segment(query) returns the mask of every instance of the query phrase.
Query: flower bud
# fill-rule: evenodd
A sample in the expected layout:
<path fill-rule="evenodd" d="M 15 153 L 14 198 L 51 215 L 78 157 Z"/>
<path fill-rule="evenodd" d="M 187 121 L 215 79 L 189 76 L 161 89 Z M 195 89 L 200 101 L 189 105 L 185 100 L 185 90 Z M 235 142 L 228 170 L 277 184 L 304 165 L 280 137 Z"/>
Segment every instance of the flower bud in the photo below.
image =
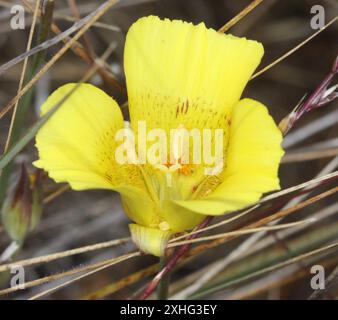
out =
<path fill-rule="evenodd" d="M 36 171 L 32 176 L 29 176 L 27 169 L 23 163 L 22 165 L 18 179 L 9 191 L 3 203 L 1 212 L 3 224 L 7 232 L 13 241 L 20 243 L 23 242 L 28 232 L 33 230 L 39 222 L 42 211 L 42 203 L 41 174 L 41 170 Z"/>

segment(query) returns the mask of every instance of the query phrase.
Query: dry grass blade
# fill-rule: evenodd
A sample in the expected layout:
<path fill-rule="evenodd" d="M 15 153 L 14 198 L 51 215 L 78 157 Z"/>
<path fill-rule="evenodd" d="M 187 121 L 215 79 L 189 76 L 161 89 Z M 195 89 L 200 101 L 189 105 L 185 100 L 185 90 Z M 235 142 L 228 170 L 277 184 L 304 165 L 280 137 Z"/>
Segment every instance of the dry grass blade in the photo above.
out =
<path fill-rule="evenodd" d="M 336 265 L 336 266 L 329 276 L 327 278 L 325 281 L 324 291 L 323 289 L 315 290 L 308 299 L 310 300 L 314 300 L 319 298 L 321 296 L 326 294 L 330 289 L 333 285 L 336 280 L 337 280 L 338 276 L 338 265 Z"/>
<path fill-rule="evenodd" d="M 319 201 L 337 192 L 338 192 L 338 187 L 336 187 L 331 189 L 298 204 L 290 208 L 285 209 L 278 212 L 251 224 L 244 228 L 254 228 L 262 226 L 267 224 L 273 221 L 287 216 L 318 201 Z M 199 254 L 222 244 L 226 242 L 237 237 L 234 236 L 229 237 L 222 239 L 217 239 L 209 243 L 203 244 L 191 249 L 188 253 L 185 258 L 198 255 Z"/>
<path fill-rule="evenodd" d="M 223 33 L 227 31 L 229 29 L 236 24 L 249 13 L 256 7 L 264 1 L 262 0 L 254 0 L 238 14 L 224 25 L 218 30 L 218 32 Z"/>
<path fill-rule="evenodd" d="M 196 243 L 206 241 L 218 239 L 223 239 L 229 237 L 239 236 L 263 231 L 267 231 L 278 230 L 297 226 L 314 222 L 316 220 L 312 219 L 306 219 L 308 220 L 299 221 L 291 223 L 282 224 L 274 226 L 270 226 L 255 228 L 251 228 L 223 233 L 198 238 L 190 240 L 174 242 L 169 244 L 168 247 L 173 247 L 180 246 L 186 244 Z"/>
<path fill-rule="evenodd" d="M 32 109 L 31 103 L 33 100 L 34 91 L 32 87 L 22 98 L 20 102 L 19 99 L 15 104 L 14 111 L 11 120 L 9 132 L 7 134 L 7 139 L 4 150 L 5 152 L 16 143 L 18 142 L 22 133 L 26 127 L 27 117 Z M 42 3 L 38 3 L 43 9 L 43 14 L 39 15 L 39 6 L 36 6 L 35 10 L 32 11 L 33 15 L 33 19 L 28 41 L 27 50 L 31 47 L 32 37 L 33 39 L 33 33 L 37 33 L 36 39 L 37 43 L 42 43 L 48 38 L 51 24 L 52 23 L 54 8 L 54 0 L 49 0 Z M 29 81 L 44 62 L 46 56 L 46 52 L 41 52 L 33 56 L 28 73 L 26 72 L 27 62 L 27 58 L 25 59 L 19 86 L 17 92 L 21 91 L 23 84 Z M 14 167 L 14 163 L 9 163 L 4 169 L 1 174 L 0 181 L 0 204 L 4 199 L 9 186 L 11 174 Z M 40 19 L 37 32 L 33 31 L 38 15 Z"/>
<path fill-rule="evenodd" d="M 170 241 L 171 242 L 188 237 L 190 235 L 191 235 L 213 229 L 226 224 L 234 221 L 244 216 L 259 207 L 259 205 L 266 202 L 288 194 L 296 191 L 302 189 L 318 184 L 321 182 L 337 177 L 338 177 L 338 171 L 325 175 L 319 177 L 293 187 L 288 188 L 272 194 L 261 199 L 257 204 L 241 213 L 229 219 L 225 219 L 225 220 L 220 222 L 192 232 L 183 235 L 175 238 Z"/>
<path fill-rule="evenodd" d="M 141 279 L 154 274 L 155 273 L 159 271 L 160 265 L 158 264 L 153 264 L 146 268 L 140 270 L 121 279 L 115 282 L 97 290 L 94 292 L 84 296 L 83 299 L 90 300 L 94 300 L 102 298 L 114 293 L 123 288 L 137 282 Z"/>
<path fill-rule="evenodd" d="M 338 246 L 338 243 L 334 243 L 321 248 L 320 248 L 304 254 L 298 256 L 283 262 L 260 270 L 251 274 L 235 280 L 227 282 L 226 284 L 221 284 L 213 286 L 212 289 L 206 289 L 197 293 L 190 298 L 193 299 L 199 298 L 207 294 L 224 289 L 239 283 L 253 278 L 261 275 L 265 273 L 273 271 L 281 268 L 304 260 L 315 255 L 317 255 L 329 250 L 334 249 L 336 250 Z"/>
<path fill-rule="evenodd" d="M 244 241 L 238 247 L 234 249 L 220 261 L 207 273 L 202 276 L 193 284 L 186 288 L 176 295 L 176 299 L 177 298 L 183 299 L 189 296 L 195 292 L 210 281 L 214 277 L 225 268 L 235 260 L 237 259 L 250 249 L 256 242 L 266 234 L 264 232 L 254 234 Z M 310 181 L 314 181 L 319 178 L 323 177 L 331 172 L 335 170 L 338 164 L 338 156 L 331 161 L 319 172 L 315 178 Z M 293 199 L 284 206 L 283 209 L 287 209 L 292 207 L 300 203 L 304 198 L 305 200 L 306 195 L 303 195 Z M 304 190 L 309 190 L 312 184 L 304 185 Z M 279 221 L 277 220 L 270 223 L 276 223 Z"/>
<path fill-rule="evenodd" d="M 118 0 L 108 0 L 100 7 L 100 11 L 95 14 L 76 34 L 73 38 L 66 43 L 51 60 L 48 61 L 45 65 L 31 80 L 10 102 L 7 106 L 0 111 L 0 119 L 11 109 L 18 99 L 20 99 L 29 89 L 33 87 L 38 80 L 44 75 L 46 71 L 50 69 L 50 67 L 54 65 L 72 46 L 90 27 L 90 26 L 108 11 Z"/>
<path fill-rule="evenodd" d="M 107 68 L 103 65 L 98 68 L 97 72 L 105 83 L 109 86 L 115 88 L 122 93 L 126 94 L 125 88 L 117 81 L 110 68 Z M 78 41 L 75 41 L 73 46 L 69 49 L 75 54 L 82 60 L 87 64 L 91 65 L 95 63 L 95 59 Z M 52 23 L 51 30 L 57 35 L 63 33 L 56 23 Z M 28 10 L 32 12 L 33 10 L 31 6 L 27 0 L 24 0 L 25 5 Z M 66 43 L 71 39 L 67 36 L 62 42 Z M 96 26 L 101 25 L 99 22 L 95 22 L 92 26 Z M 88 11 L 91 12 L 92 10 Z M 106 24 L 101 24 L 104 25 Z"/>
<path fill-rule="evenodd" d="M 86 81 L 92 77 L 96 72 L 101 64 L 110 56 L 114 47 L 112 43 L 104 53 L 100 59 L 97 59 L 97 63 L 92 66 L 85 75 L 80 81 L 80 82 L 76 84 L 72 90 L 68 93 L 55 105 L 54 105 L 52 109 L 38 120 L 28 131 L 8 152 L 0 157 L 0 169 L 2 169 L 12 161 L 17 154 L 33 139 L 38 131 L 48 120 L 67 99 L 76 91 L 80 84 Z"/>
<path fill-rule="evenodd" d="M 186 299 L 202 288 L 207 286 L 212 282 L 214 283 L 221 280 L 227 282 L 267 267 L 287 260 L 296 256 L 316 249 L 337 240 L 338 232 L 338 223 L 321 224 L 320 217 L 316 215 L 312 217 L 319 219 L 315 225 L 301 225 L 297 227 L 282 230 L 275 234 L 274 232 L 268 236 L 260 240 L 260 237 L 256 237 L 256 242 L 251 242 L 251 246 L 247 246 L 244 253 L 242 249 L 239 257 L 237 254 L 238 250 L 247 240 L 252 238 L 252 236 L 248 238 L 232 251 L 211 264 L 207 265 L 204 271 L 200 275 L 198 270 L 191 275 L 191 280 L 188 285 L 176 287 L 179 291 L 174 293 L 171 299 Z M 302 269 L 302 265 L 298 263 L 297 268 Z M 254 235 L 260 235 L 259 232 Z"/>
<path fill-rule="evenodd" d="M 57 35 L 53 38 L 44 42 L 30 50 L 29 50 L 13 59 L 6 63 L 0 67 L 0 75 L 4 73 L 7 70 L 23 60 L 41 51 L 45 50 L 58 43 L 62 41 L 78 30 L 85 26 L 88 23 L 98 14 L 103 11 L 106 12 L 107 3 L 112 1 L 108 1 L 101 5 L 94 11 L 85 17 L 78 21 L 74 23 L 74 25 L 65 31 Z M 117 2 L 117 0 L 112 2 Z"/>
<path fill-rule="evenodd" d="M 180 236 L 174 238 L 169 241 L 171 243 L 188 237 L 192 235 L 196 234 L 222 226 L 230 223 L 244 216 L 252 211 L 257 208 L 258 208 L 258 205 L 255 205 L 249 209 L 233 217 L 220 222 L 215 224 L 210 225 L 204 228 L 193 231 Z"/>
<path fill-rule="evenodd" d="M 264 203 L 268 201 L 272 200 L 285 195 L 301 189 L 307 188 L 312 186 L 317 185 L 322 182 L 330 180 L 335 178 L 338 177 L 338 171 L 334 171 L 334 172 L 317 177 L 308 181 L 295 186 L 276 192 L 263 198 L 258 202 L 260 203 Z"/>
<path fill-rule="evenodd" d="M 338 17 L 338 15 L 331 20 L 323 27 L 296 46 L 292 49 L 274 61 L 273 62 L 257 72 L 251 77 L 251 80 L 259 76 L 271 68 L 285 59 L 298 50 L 303 46 L 310 41 L 319 34 L 332 24 L 337 21 Z"/>
<path fill-rule="evenodd" d="M 300 162 L 309 161 L 313 160 L 326 158 L 333 157 L 338 155 L 338 148 L 336 147 L 334 148 L 330 148 L 321 150 L 317 150 L 311 151 L 312 150 L 301 152 L 291 152 L 285 155 L 285 156 L 282 161 L 282 163 L 289 163 Z"/>
<path fill-rule="evenodd" d="M 250 225 L 245 228 L 259 227 L 284 216 L 286 216 L 292 213 L 334 193 L 338 191 L 338 187 L 327 191 L 304 202 L 300 204 L 283 211 L 278 212 L 275 214 Z M 232 239 L 236 238 L 236 235 L 229 235 L 229 233 L 227 237 L 215 240 L 209 244 L 203 244 L 191 249 L 185 257 L 183 257 L 183 261 L 195 256 L 221 244 Z M 100 294 L 100 290 L 92 294 L 92 297 L 96 297 L 97 293 L 99 298 L 105 295 L 105 294 L 112 293 L 125 286 L 129 284 L 129 281 L 124 281 L 124 279 L 121 279 L 121 284 L 117 288 L 114 283 L 102 289 L 102 291 Z M 148 272 L 141 272 L 133 279 L 132 283 L 139 281 L 143 277 L 149 275 Z M 156 269 L 155 265 L 148 267 L 152 270 L 149 274 L 153 274 L 159 269 Z M 201 230 L 205 230 L 203 227 Z"/>
<path fill-rule="evenodd" d="M 37 20 L 39 7 L 40 5 L 41 0 L 37 0 L 36 4 L 33 17 L 33 21 L 31 26 L 27 45 L 26 52 L 29 52 L 31 47 L 34 32 Z M 13 114 L 11 120 L 10 126 L 5 146 L 4 153 L 6 152 L 9 146 L 12 133 L 14 124 L 15 117 L 16 115 L 19 102 L 19 99 L 15 102 Z M 18 92 L 18 93 L 21 91 L 23 84 L 26 72 L 28 61 L 28 56 L 24 58 L 24 62 L 22 71 L 19 83 Z M 0 73 L 1 75 L 1 70 Z"/>
<path fill-rule="evenodd" d="M 273 273 L 274 274 L 269 274 L 240 288 L 233 290 L 230 295 L 226 295 L 226 299 L 235 300 L 239 300 L 248 299 L 259 295 L 267 292 L 273 289 L 278 288 L 282 288 L 287 285 L 291 284 L 300 279 L 308 277 L 309 273 L 306 269 L 299 269 L 295 266 L 289 265 L 291 266 L 286 266 L 280 270 Z M 328 268 L 335 264 L 337 259 L 335 256 L 333 259 L 326 259 L 320 262 L 323 267 Z"/>
<path fill-rule="evenodd" d="M 133 253 L 127 254 L 123 256 L 117 258 L 113 261 L 103 265 L 103 266 L 96 268 L 95 269 L 75 278 L 64 283 L 44 291 L 36 295 L 32 296 L 29 300 L 35 300 L 40 298 L 59 289 L 60 289 L 73 283 L 76 281 L 80 280 L 93 274 L 103 270 L 107 268 L 122 262 L 141 255 L 141 253 L 139 252 L 135 252 Z"/>
<path fill-rule="evenodd" d="M 120 32 L 121 30 L 119 27 L 112 25 L 100 22 L 97 22 L 93 24 L 93 27 L 99 28 L 110 31 L 115 32 Z M 55 13 L 55 18 L 73 22 L 78 21 L 76 18 Z"/>
<path fill-rule="evenodd" d="M 261 199 L 257 204 L 243 212 L 235 216 L 234 217 L 206 227 L 202 229 L 190 232 L 183 235 L 175 238 L 170 241 L 171 242 L 182 239 L 194 234 L 199 233 L 216 228 L 234 221 L 244 216 L 259 207 L 260 204 L 296 191 L 302 189 L 318 184 L 321 182 L 337 177 L 338 177 L 338 171 L 325 175 L 319 177 L 293 187 L 288 188 L 272 194 Z M 66 186 L 61 187 L 53 193 L 45 198 L 45 203 L 48 203 L 53 200 L 61 194 L 70 189 L 67 184 Z"/>
<path fill-rule="evenodd" d="M 312 203 L 331 195 L 338 191 L 338 187 L 336 187 L 327 191 L 304 202 L 291 208 L 286 209 L 276 213 L 272 215 L 262 219 L 257 222 L 251 224 L 243 229 L 245 230 L 247 229 L 259 227 L 267 224 L 271 222 L 282 218 L 301 208 L 305 207 Z M 161 278 L 173 267 L 174 263 L 176 264 L 178 260 L 182 256 L 187 253 L 182 251 L 186 249 L 187 244 L 183 244 L 179 249 L 181 253 L 176 253 L 172 259 L 169 262 L 164 269 L 162 269 L 148 285 L 140 296 L 140 299 L 143 300 L 147 298 L 151 294 L 158 284 Z M 200 247 L 203 251 L 207 249 L 210 249 L 223 243 L 227 241 L 237 237 L 236 235 L 232 235 L 225 238 L 218 238 L 210 243 Z M 189 252 L 190 256 L 194 250 L 194 249 Z M 200 229 L 206 226 L 202 226 Z M 194 235 L 190 236 L 194 238 Z"/>
<path fill-rule="evenodd" d="M 335 125 L 338 121 L 338 110 L 336 109 L 324 115 L 301 127 L 290 132 L 285 138 L 283 142 L 283 148 L 288 149 L 298 144 L 306 139 L 314 138 L 313 136 Z"/>
<path fill-rule="evenodd" d="M 69 185 L 65 185 L 57 189 L 57 190 L 45 197 L 43 203 L 46 204 L 50 203 L 52 201 L 58 197 L 65 192 L 71 189 Z"/>
<path fill-rule="evenodd" d="M 0 265 L 0 272 L 5 272 L 3 271 L 10 270 L 14 266 L 20 265 L 21 267 L 28 266 L 50 262 L 55 260 L 74 255 L 103 249 L 123 244 L 129 242 L 131 238 L 127 237 L 125 238 L 117 239 L 113 240 L 86 246 L 82 247 L 61 252 L 56 253 L 43 256 L 17 261 L 2 265 Z"/>
<path fill-rule="evenodd" d="M 92 270 L 116 261 L 116 260 L 120 260 L 120 256 L 115 258 L 109 259 L 92 264 L 80 267 L 74 268 L 70 270 L 58 273 L 31 281 L 25 282 L 24 287 L 24 289 L 26 289 L 44 284 L 53 281 L 61 279 L 78 273 L 83 272 L 90 270 Z M 22 285 L 17 285 L 10 288 L 5 288 L 7 289 L 0 290 L 0 296 L 3 295 L 15 292 L 15 291 L 22 290 Z"/>
<path fill-rule="evenodd" d="M 286 215 L 291 213 L 312 203 L 332 194 L 337 191 L 338 187 L 330 190 L 312 198 L 305 202 L 299 205 L 273 215 L 273 218 L 269 217 L 261 220 L 255 223 L 250 226 L 257 225 L 263 225 L 272 220 L 276 218 L 280 218 L 282 215 Z M 120 282 L 119 285 L 113 284 L 109 286 L 106 290 L 111 293 L 118 290 L 124 286 L 137 281 L 141 278 L 157 271 L 157 269 L 154 265 L 149 267 L 149 271 L 145 272 L 136 273 L 135 277 L 131 277 L 130 281 L 125 281 L 123 278 Z M 216 239 L 216 242 L 220 240 L 222 244 L 225 241 L 233 238 L 242 234 L 261 231 L 266 228 L 257 228 L 255 229 L 247 229 L 247 231 L 243 230 L 236 231 L 232 233 L 223 234 L 221 239 Z M 197 254 L 207 249 L 206 247 L 202 245 L 191 250 L 189 256 Z M 304 224 L 303 220 L 302 222 L 298 222 L 290 224 L 286 224 L 283 226 L 288 227 L 294 226 L 297 224 Z M 280 229 L 281 226 L 276 226 L 274 227 L 266 227 L 270 230 L 276 229 Z M 215 242 L 214 242 L 211 247 L 215 246 Z M 216 237 L 221 237 L 221 235 L 216 235 Z M 210 238 L 203 240 L 210 240 Z M 310 221 L 304 221 L 309 223 Z M 221 243 L 217 243 L 218 246 Z M 172 245 L 175 246 L 174 242 Z M 178 243 L 177 245 L 182 245 Z M 93 295 L 95 298 L 95 293 Z"/>

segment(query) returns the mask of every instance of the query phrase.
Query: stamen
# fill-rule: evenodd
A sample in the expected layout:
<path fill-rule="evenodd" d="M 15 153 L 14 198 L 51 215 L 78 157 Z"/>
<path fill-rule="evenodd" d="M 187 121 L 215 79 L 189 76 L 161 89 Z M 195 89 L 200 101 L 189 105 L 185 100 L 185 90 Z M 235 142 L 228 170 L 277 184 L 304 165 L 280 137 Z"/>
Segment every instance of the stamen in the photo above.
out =
<path fill-rule="evenodd" d="M 192 166 L 189 164 L 185 164 L 184 166 L 183 164 L 179 170 L 179 172 L 186 176 L 188 176 L 191 172 Z"/>

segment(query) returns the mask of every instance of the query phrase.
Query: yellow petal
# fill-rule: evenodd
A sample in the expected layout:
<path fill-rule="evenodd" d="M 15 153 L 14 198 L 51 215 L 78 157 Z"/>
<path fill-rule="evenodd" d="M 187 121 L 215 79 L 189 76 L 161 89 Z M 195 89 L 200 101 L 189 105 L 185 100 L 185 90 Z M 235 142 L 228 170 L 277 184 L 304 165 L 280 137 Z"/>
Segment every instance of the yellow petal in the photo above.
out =
<path fill-rule="evenodd" d="M 165 221 L 169 224 L 171 230 L 175 232 L 181 232 L 193 228 L 204 220 L 206 216 L 201 214 L 187 210 L 177 205 L 172 201 L 162 201 L 162 216 Z"/>
<path fill-rule="evenodd" d="M 200 199 L 192 201 L 176 201 L 175 203 L 189 210 L 203 214 L 218 215 L 231 211 L 238 210 L 259 200 L 263 193 L 279 189 L 278 169 L 281 158 L 284 153 L 281 147 L 282 138 L 282 134 L 269 114 L 265 106 L 258 102 L 250 99 L 242 99 L 234 109 L 231 121 L 230 138 L 226 158 L 226 167 L 222 175 L 223 182 L 212 192 L 208 195 Z"/>
<path fill-rule="evenodd" d="M 161 219 L 159 215 L 157 207 L 148 194 L 144 189 L 138 188 L 128 185 L 126 186 L 120 186 L 113 189 L 121 194 L 121 198 L 123 207 L 126 214 L 130 219 L 138 224 L 145 226 L 152 227 L 156 227 L 160 224 Z"/>
<path fill-rule="evenodd" d="M 172 233 L 168 231 L 163 231 L 159 229 L 146 227 L 135 224 L 130 224 L 129 227 L 133 240 L 140 250 L 146 253 L 148 253 L 159 257 L 164 255 L 165 249 L 170 237 Z"/>
<path fill-rule="evenodd" d="M 115 161 L 115 152 L 116 144 L 122 142 L 116 142 L 115 137 L 116 131 L 124 126 L 123 118 L 120 109 L 115 101 L 100 89 L 88 84 L 81 84 L 76 90 L 63 104 L 39 131 L 36 137 L 36 144 L 39 154 L 39 159 L 34 164 L 48 172 L 49 176 L 57 182 L 68 182 L 73 189 L 77 190 L 101 188 L 115 190 L 121 194 L 123 204 L 129 217 L 137 223 L 151 226 L 159 224 L 159 219 L 153 202 L 148 193 L 139 169 L 136 165 L 128 164 L 121 165 Z M 70 91 L 74 88 L 75 84 L 66 84 L 55 91 L 42 106 L 42 114 L 44 114 L 58 102 Z"/>
<path fill-rule="evenodd" d="M 203 23 L 196 25 L 178 20 L 161 20 L 153 15 L 139 19 L 129 30 L 126 39 L 124 59 L 132 127 L 137 132 L 137 120 L 145 120 L 148 129 L 161 128 L 168 130 L 182 126 L 189 130 L 193 128 L 222 128 L 226 123 L 225 119 L 229 114 L 234 104 L 237 103 L 248 80 L 259 63 L 263 54 L 263 46 L 258 42 L 219 33 L 211 29 L 207 29 Z"/>
<path fill-rule="evenodd" d="M 241 38 L 220 34 L 213 30 L 206 28 L 204 24 L 195 25 L 177 20 L 161 20 L 157 17 L 151 16 L 138 20 L 128 31 L 125 48 L 125 68 L 132 128 L 137 132 L 139 121 L 144 121 L 148 130 L 155 128 L 161 128 L 167 131 L 169 141 L 169 130 L 182 127 L 188 130 L 197 129 L 213 129 L 220 128 L 224 129 L 224 147 L 228 143 L 229 129 L 228 122 L 233 105 L 237 103 L 248 80 L 259 63 L 263 53 L 263 48 L 260 43 Z M 168 222 L 173 230 L 194 226 L 202 217 L 186 212 L 185 219 L 176 219 L 183 211 L 177 209 L 174 205 L 162 204 L 161 216 Z M 190 176 L 179 177 L 179 181 L 174 181 L 173 186 L 179 185 L 179 197 L 188 198 L 195 187 L 203 177 L 203 171 L 196 166 Z"/>
<path fill-rule="evenodd" d="M 37 167 L 44 169 L 57 182 L 68 182 L 74 190 L 80 190 L 94 188 L 111 188 L 117 175 L 114 159 L 115 141 L 114 137 L 117 130 L 123 127 L 123 118 L 120 110 L 116 102 L 101 90 L 89 84 L 82 84 L 62 105 L 39 131 L 36 137 L 36 144 L 39 154 L 39 160 L 34 163 Z M 46 113 L 70 91 L 74 88 L 75 84 L 66 84 L 55 91 L 42 106 L 42 114 Z"/>

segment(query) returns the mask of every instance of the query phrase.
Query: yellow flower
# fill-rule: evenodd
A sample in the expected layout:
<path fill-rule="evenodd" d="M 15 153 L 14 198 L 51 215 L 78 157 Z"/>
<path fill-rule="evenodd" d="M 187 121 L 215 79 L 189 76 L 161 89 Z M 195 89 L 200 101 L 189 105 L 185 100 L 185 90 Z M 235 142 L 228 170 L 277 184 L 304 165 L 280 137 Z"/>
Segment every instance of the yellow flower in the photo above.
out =
<path fill-rule="evenodd" d="M 242 208 L 255 202 L 266 192 L 279 189 L 278 168 L 283 152 L 281 148 L 282 135 L 264 105 L 252 99 L 240 99 L 244 88 L 263 56 L 263 46 L 258 42 L 219 33 L 211 29 L 207 29 L 203 23 L 196 26 L 179 20 L 161 20 L 153 15 L 140 19 L 131 26 L 126 38 L 124 60 L 130 115 L 130 126 L 136 141 L 135 152 L 139 157 L 143 147 L 149 150 L 151 143 L 141 138 L 139 123 L 143 121 L 149 130 L 161 128 L 168 139 L 171 129 L 178 128 L 203 130 L 210 129 L 212 134 L 211 145 L 215 147 L 216 139 L 213 135 L 218 129 L 222 129 L 223 156 L 221 165 L 222 171 L 205 175 L 205 163 L 186 163 L 169 151 L 167 163 L 158 165 L 149 163 L 119 163 L 114 156 L 121 143 L 115 136 L 125 125 L 120 109 L 115 101 L 101 90 L 89 84 L 82 84 L 63 104 L 40 130 L 35 138 L 40 157 L 34 165 L 45 170 L 56 182 L 68 182 L 74 190 L 95 189 L 110 189 L 119 192 L 126 214 L 136 223 L 129 226 L 134 240 L 143 251 L 159 256 L 163 254 L 164 249 L 170 235 L 190 229 L 198 224 L 208 215 L 219 215 Z M 73 88 L 75 84 L 66 84 L 55 91 L 42 106 L 42 115 L 52 107 Z"/>

